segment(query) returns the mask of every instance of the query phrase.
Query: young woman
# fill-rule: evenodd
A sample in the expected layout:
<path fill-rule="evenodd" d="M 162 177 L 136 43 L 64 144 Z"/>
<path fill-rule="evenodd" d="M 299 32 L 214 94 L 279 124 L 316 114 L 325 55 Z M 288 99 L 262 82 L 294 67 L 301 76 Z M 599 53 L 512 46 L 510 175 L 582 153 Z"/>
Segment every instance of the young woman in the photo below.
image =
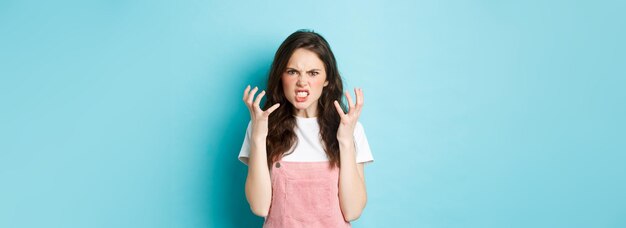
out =
<path fill-rule="evenodd" d="M 345 93 L 348 103 L 348 113 L 344 112 L 345 106 L 342 102 L 343 86 L 334 56 L 327 41 L 320 35 L 311 31 L 299 30 L 288 37 L 278 48 L 269 73 L 266 103 L 261 110 L 260 101 L 267 92 L 263 91 L 254 97 L 259 88 L 247 86 L 244 92 L 243 100 L 248 108 L 251 118 L 239 156 L 240 160 L 249 167 L 245 187 L 246 197 L 254 214 L 265 217 L 264 227 L 351 227 L 350 222 L 358 218 L 365 206 L 367 198 L 364 171 L 364 163 L 374 161 L 362 126 L 358 120 L 363 106 L 363 90 L 354 88 L 357 101 L 353 101 L 349 93 Z"/>

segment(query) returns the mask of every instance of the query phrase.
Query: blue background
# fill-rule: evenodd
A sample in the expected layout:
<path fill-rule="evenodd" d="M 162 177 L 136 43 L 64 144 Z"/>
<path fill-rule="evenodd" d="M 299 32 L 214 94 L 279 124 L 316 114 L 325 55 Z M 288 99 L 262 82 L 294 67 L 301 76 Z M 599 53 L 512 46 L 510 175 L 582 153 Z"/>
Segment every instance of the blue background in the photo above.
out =
<path fill-rule="evenodd" d="M 366 167 L 368 204 L 360 219 L 352 223 L 354 227 L 626 227 L 626 63 L 626 4 L 622 1 L 431 1 L 385 1 L 357 2 L 333 1 L 116 1 L 25 1 L 2 0 L 0 4 L 0 227 L 260 227 L 262 219 L 251 214 L 243 190 L 247 167 L 236 160 L 249 117 L 241 98 L 246 84 L 263 85 L 276 47 L 291 33 L 300 28 L 311 28 L 325 36 L 336 54 L 348 90 L 356 86 L 364 88 L 365 107 L 361 118 L 376 162 Z"/>

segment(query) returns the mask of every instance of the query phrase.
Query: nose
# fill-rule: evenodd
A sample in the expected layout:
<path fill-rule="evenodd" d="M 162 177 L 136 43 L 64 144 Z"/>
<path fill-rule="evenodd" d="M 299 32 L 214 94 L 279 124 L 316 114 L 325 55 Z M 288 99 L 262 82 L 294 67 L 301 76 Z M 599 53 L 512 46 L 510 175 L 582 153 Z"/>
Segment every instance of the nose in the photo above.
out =
<path fill-rule="evenodd" d="M 299 75 L 298 80 L 296 84 L 297 86 L 302 87 L 306 86 L 306 84 L 307 84 L 305 80 L 306 80 L 305 77 L 300 76 Z"/>

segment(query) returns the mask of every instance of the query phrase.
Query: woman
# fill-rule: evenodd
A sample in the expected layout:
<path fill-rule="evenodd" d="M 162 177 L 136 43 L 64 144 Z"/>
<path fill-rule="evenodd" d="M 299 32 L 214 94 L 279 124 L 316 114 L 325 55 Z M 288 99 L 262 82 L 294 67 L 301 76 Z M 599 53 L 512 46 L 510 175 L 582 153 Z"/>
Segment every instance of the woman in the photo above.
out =
<path fill-rule="evenodd" d="M 266 103 L 261 110 L 260 102 L 266 92 L 262 91 L 255 97 L 258 87 L 245 89 L 243 99 L 250 112 L 251 118 L 239 157 L 241 161 L 249 166 L 245 187 L 246 197 L 254 214 L 265 217 L 264 227 L 351 227 L 349 222 L 358 218 L 365 206 L 367 198 L 364 171 L 364 163 L 374 161 L 362 126 L 358 120 L 363 104 L 363 91 L 355 88 L 356 102 L 353 101 L 349 93 L 345 93 L 348 103 L 348 113 L 343 112 L 344 105 L 341 101 L 343 86 L 334 56 L 327 41 L 320 35 L 311 31 L 300 30 L 290 35 L 282 44 L 277 51 L 269 73 Z"/>

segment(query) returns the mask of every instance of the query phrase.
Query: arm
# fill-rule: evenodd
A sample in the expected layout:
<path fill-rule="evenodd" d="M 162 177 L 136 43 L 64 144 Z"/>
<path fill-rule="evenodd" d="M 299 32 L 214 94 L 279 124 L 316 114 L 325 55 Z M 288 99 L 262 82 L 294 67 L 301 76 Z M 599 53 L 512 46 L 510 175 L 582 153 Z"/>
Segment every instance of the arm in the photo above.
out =
<path fill-rule="evenodd" d="M 339 190 L 340 206 L 346 221 L 352 221 L 359 218 L 366 204 L 367 199 L 364 175 L 364 164 L 356 164 L 355 147 L 352 139 L 348 140 L 340 141 L 340 159 L 341 167 L 339 177 Z"/>
<path fill-rule="evenodd" d="M 356 99 L 356 104 L 354 104 L 348 92 L 345 92 L 349 106 L 349 112 L 345 114 L 336 100 L 335 106 L 341 119 L 337 133 L 337 138 L 339 143 L 340 155 L 340 165 L 341 165 L 339 177 L 339 195 L 340 207 L 346 221 L 352 221 L 359 218 L 366 204 L 367 198 L 364 174 L 364 164 L 356 164 L 356 151 L 354 141 L 354 130 L 363 105 L 363 94 L 361 89 L 355 89 Z"/>
<path fill-rule="evenodd" d="M 245 185 L 245 191 L 247 199 L 251 209 L 254 214 L 263 217 L 267 216 L 271 202 L 272 192 L 271 181 L 267 164 L 266 156 L 266 143 L 265 138 L 260 138 L 256 139 L 252 139 L 251 146 L 251 152 L 248 164 L 248 172 Z"/>
<path fill-rule="evenodd" d="M 253 213 L 262 217 L 266 217 L 269 211 L 272 195 L 272 190 L 270 174 L 267 164 L 266 141 L 268 130 L 268 119 L 270 114 L 280 106 L 278 102 L 265 111 L 261 110 L 259 104 L 266 91 L 262 91 L 253 102 L 254 95 L 258 89 L 256 86 L 251 92 L 249 85 L 244 92 L 243 100 L 250 111 L 252 126 L 250 153 L 248 164 L 248 172 L 245 185 L 245 192 L 247 200 Z"/>

